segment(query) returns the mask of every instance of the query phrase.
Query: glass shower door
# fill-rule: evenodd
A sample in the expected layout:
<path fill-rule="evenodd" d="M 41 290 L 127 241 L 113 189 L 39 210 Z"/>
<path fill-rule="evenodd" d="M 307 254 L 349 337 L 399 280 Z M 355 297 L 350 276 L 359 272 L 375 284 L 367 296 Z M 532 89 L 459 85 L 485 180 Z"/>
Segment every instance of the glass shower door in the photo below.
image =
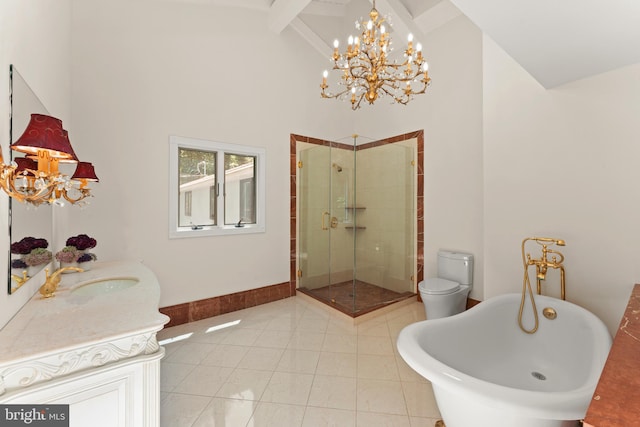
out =
<path fill-rule="evenodd" d="M 326 146 L 310 146 L 299 152 L 298 186 L 298 249 L 298 288 L 303 291 L 336 307 L 349 313 L 353 311 L 355 293 L 353 288 L 354 268 L 354 252 L 355 234 L 353 230 L 354 213 L 352 208 L 353 202 L 353 151 L 342 148 L 333 148 Z"/>
<path fill-rule="evenodd" d="M 304 290 L 322 292 L 316 296 L 321 296 L 327 293 L 326 297 L 330 297 L 328 287 L 330 283 L 331 263 L 330 240 L 331 220 L 330 206 L 331 184 L 331 157 L 330 148 L 325 146 L 317 146 L 300 151 L 298 174 L 299 189 L 298 194 L 299 219 L 298 230 L 298 287 Z"/>
<path fill-rule="evenodd" d="M 358 230 L 355 245 L 355 269 L 356 311 L 364 311 L 413 295 L 415 264 L 415 232 L 416 216 L 415 209 L 416 191 L 415 148 L 400 144 L 388 144 L 357 151 L 357 203 L 360 216 L 356 218 Z"/>

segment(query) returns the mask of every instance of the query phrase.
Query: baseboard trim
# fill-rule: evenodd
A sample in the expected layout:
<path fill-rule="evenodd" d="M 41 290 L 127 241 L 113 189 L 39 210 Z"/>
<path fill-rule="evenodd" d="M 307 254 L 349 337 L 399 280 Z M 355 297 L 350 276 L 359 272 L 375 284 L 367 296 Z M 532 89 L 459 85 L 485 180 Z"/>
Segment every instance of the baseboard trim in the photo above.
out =
<path fill-rule="evenodd" d="M 471 308 L 476 305 L 480 303 L 481 303 L 481 301 L 469 298 L 467 300 L 467 304 L 466 308 L 468 309 Z"/>
<path fill-rule="evenodd" d="M 170 321 L 164 327 L 169 327 L 191 322 L 267 303 L 287 298 L 295 295 L 295 289 L 292 289 L 289 281 L 278 284 L 200 300 L 159 308 L 160 312 L 170 317 Z"/>
<path fill-rule="evenodd" d="M 160 308 L 160 312 L 170 317 L 170 321 L 164 327 L 169 327 L 192 322 L 219 315 L 248 308 L 291 297 L 296 295 L 296 290 L 291 286 L 290 282 L 284 282 L 279 284 L 267 286 L 239 292 Z M 481 301 L 469 298 L 467 300 L 467 309 L 479 304 Z M 421 300 L 418 294 L 418 301 L 422 301 Z M 394 309 L 399 306 L 394 304 Z"/>

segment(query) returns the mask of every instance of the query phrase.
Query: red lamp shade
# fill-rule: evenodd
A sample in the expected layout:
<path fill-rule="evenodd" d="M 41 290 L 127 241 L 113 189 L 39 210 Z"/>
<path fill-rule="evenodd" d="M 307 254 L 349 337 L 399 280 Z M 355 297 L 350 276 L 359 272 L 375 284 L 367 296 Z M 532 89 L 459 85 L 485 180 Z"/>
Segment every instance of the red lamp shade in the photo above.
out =
<path fill-rule="evenodd" d="M 80 180 L 82 179 L 90 181 L 94 181 L 98 182 L 99 180 L 95 173 L 94 167 L 93 167 L 92 163 L 88 162 L 78 162 L 76 169 L 71 179 Z"/>
<path fill-rule="evenodd" d="M 71 146 L 67 132 L 63 129 L 61 120 L 53 117 L 41 114 L 31 114 L 31 119 L 22 136 L 11 145 L 11 149 L 31 155 L 37 155 L 39 150 L 47 150 L 50 156 L 62 160 L 76 160 L 77 158 Z"/>
<path fill-rule="evenodd" d="M 71 145 L 70 141 L 68 137 L 68 131 L 63 129 L 63 137 L 66 141 L 66 145 L 68 146 L 69 153 L 71 157 L 67 158 L 60 158 L 59 161 L 63 163 L 74 163 L 78 162 L 78 159 Z"/>
<path fill-rule="evenodd" d="M 32 159 L 24 157 L 19 157 L 14 159 L 14 160 L 18 166 L 15 171 L 16 174 L 23 173 L 28 169 L 33 170 L 38 170 L 38 166 L 37 162 Z M 29 175 L 33 175 L 33 173 L 26 173 Z"/>

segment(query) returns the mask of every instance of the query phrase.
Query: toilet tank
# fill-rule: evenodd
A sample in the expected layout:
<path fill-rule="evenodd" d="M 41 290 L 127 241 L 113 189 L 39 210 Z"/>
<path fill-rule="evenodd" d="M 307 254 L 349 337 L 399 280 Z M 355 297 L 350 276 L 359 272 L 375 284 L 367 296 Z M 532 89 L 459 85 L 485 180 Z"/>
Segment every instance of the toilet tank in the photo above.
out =
<path fill-rule="evenodd" d="M 462 285 L 471 285 L 473 281 L 473 254 L 449 251 L 442 250 L 438 252 L 438 277 L 441 278 L 457 282 Z"/>

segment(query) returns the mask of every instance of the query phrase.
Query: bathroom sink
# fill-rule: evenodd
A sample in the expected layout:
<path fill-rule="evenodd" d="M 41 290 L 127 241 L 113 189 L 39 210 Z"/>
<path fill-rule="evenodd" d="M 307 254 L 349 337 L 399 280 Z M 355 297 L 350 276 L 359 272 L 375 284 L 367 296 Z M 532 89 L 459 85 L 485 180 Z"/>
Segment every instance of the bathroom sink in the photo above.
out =
<path fill-rule="evenodd" d="M 139 281 L 137 278 L 131 277 L 115 277 L 111 278 L 97 279 L 83 283 L 71 290 L 71 293 L 75 295 L 86 296 L 93 296 L 118 292 L 129 288 L 136 285 Z"/>

